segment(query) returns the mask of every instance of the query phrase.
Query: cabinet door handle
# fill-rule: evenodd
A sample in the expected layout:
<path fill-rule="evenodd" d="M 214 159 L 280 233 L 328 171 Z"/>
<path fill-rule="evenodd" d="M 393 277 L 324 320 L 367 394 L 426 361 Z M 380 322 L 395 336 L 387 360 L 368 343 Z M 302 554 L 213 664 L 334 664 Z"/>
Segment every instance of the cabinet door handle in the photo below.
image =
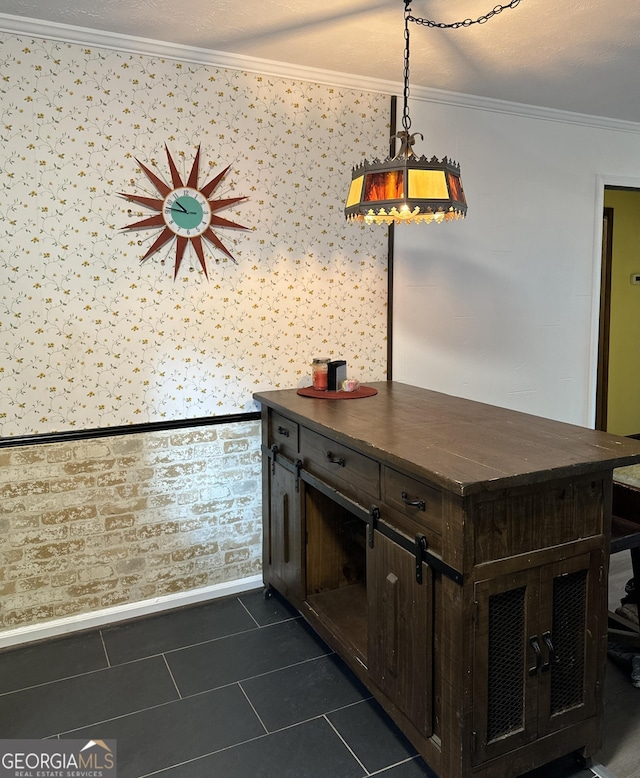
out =
<path fill-rule="evenodd" d="M 529 675 L 533 676 L 539 673 L 542 666 L 542 652 L 537 634 L 529 638 L 529 642 L 535 653 L 536 663 L 534 667 L 530 667 L 528 671 Z"/>
<path fill-rule="evenodd" d="M 415 507 L 422 511 L 425 511 L 425 501 L 420 499 L 410 499 L 406 491 L 401 493 L 401 497 L 404 504 L 409 507 Z"/>
<path fill-rule="evenodd" d="M 331 464 L 335 464 L 341 467 L 345 467 L 345 459 L 340 457 L 335 457 L 330 451 L 326 451 L 326 458 L 327 462 Z"/>
<path fill-rule="evenodd" d="M 551 638 L 551 633 L 548 631 L 542 634 L 542 638 L 548 650 L 548 654 L 549 658 L 547 662 L 543 664 L 541 668 L 541 672 L 546 672 L 550 670 L 552 665 L 557 662 L 555 651 Z"/>
<path fill-rule="evenodd" d="M 277 431 L 279 435 L 289 438 L 290 434 L 289 430 L 281 426 L 278 426 Z"/>
<path fill-rule="evenodd" d="M 376 505 L 372 505 L 369 510 L 368 533 L 368 544 L 370 548 L 374 549 L 375 537 L 375 531 L 377 523 L 380 518 L 380 510 Z"/>

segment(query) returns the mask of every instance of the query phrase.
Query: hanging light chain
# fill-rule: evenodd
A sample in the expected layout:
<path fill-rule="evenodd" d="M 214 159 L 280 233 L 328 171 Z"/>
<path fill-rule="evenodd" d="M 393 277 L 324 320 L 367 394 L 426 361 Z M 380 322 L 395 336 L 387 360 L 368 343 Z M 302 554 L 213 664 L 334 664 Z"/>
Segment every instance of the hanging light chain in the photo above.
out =
<path fill-rule="evenodd" d="M 442 29 L 458 29 L 464 27 L 469 27 L 475 24 L 483 24 L 506 9 L 512 9 L 518 6 L 521 0 L 510 0 L 512 1 L 504 5 L 497 5 L 491 10 L 474 20 L 468 18 L 462 21 L 451 23 L 445 23 L 412 16 L 407 8 L 407 13 L 406 20 L 426 27 Z"/>
<path fill-rule="evenodd" d="M 403 107 L 402 124 L 404 131 L 408 134 L 411 124 L 408 107 L 409 89 L 410 42 L 409 23 L 411 10 L 409 8 L 411 0 L 405 0 L 405 16 L 404 37 L 405 41 L 403 79 L 404 83 L 403 94 Z"/>
<path fill-rule="evenodd" d="M 404 14 L 404 37 L 405 41 L 403 79 L 404 84 L 403 91 L 403 105 L 402 124 L 404 132 L 408 138 L 411 121 L 408 107 L 409 91 L 410 38 L 409 22 L 432 28 L 445 29 L 458 29 L 464 27 L 469 27 L 475 24 L 483 24 L 506 9 L 512 9 L 518 6 L 522 0 L 512 0 L 504 5 L 497 5 L 491 10 L 474 20 L 468 18 L 462 21 L 451 23 L 438 22 L 431 20 L 413 16 L 410 8 L 411 0 L 404 0 L 405 9 Z"/>

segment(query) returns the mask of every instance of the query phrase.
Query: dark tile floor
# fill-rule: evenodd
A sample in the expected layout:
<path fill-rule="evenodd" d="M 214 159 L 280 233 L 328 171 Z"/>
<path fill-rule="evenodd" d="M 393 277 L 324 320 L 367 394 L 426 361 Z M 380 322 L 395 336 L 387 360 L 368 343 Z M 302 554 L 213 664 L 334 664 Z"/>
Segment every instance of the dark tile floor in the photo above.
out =
<path fill-rule="evenodd" d="M 265 601 L 260 590 L 199 606 L 0 654 L 0 738 L 117 739 L 119 778 L 138 778 L 152 774 L 169 778 L 251 778 L 263 776 L 286 778 L 361 778 L 380 774 L 386 778 L 433 778 L 433 774 L 360 683 L 294 611 L 276 596 Z M 578 771 L 570 758 L 528 774 L 530 778 L 592 777 L 591 771 Z"/>

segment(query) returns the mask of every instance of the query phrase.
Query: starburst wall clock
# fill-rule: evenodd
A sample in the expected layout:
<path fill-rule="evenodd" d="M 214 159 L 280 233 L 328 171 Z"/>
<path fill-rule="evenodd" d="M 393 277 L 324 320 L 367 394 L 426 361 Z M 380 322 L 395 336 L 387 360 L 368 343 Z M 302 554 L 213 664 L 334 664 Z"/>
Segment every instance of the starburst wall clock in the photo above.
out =
<path fill-rule="evenodd" d="M 230 165 L 200 188 L 197 184 L 200 153 L 199 145 L 186 184 L 182 179 L 168 148 L 165 144 L 171 177 L 170 186 L 140 161 L 136 161 L 158 191 L 160 197 L 150 197 L 136 194 L 118 193 L 122 197 L 158 212 L 152 216 L 125 226 L 122 230 L 140 230 L 162 228 L 160 233 L 140 261 L 142 263 L 175 238 L 174 281 L 177 276 L 188 244 L 191 243 L 204 274 L 208 277 L 203 241 L 207 241 L 222 252 L 236 264 L 236 260 L 215 233 L 213 228 L 249 229 L 242 225 L 218 216 L 216 212 L 248 198 L 240 197 L 217 199 L 211 197 L 228 172 Z"/>

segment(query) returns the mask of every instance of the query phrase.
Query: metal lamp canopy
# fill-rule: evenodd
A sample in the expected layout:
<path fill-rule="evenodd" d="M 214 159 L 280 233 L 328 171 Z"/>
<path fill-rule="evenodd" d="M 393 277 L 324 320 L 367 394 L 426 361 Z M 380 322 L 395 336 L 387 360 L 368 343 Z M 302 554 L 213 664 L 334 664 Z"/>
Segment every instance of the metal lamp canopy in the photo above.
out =
<path fill-rule="evenodd" d="M 456 29 L 487 21 L 506 8 L 515 8 L 522 0 L 513 0 L 504 6 L 499 5 L 476 20 L 469 19 L 449 24 L 413 17 L 410 8 L 411 0 L 404 0 L 404 18 L 404 76 L 402 130 L 391 137 L 400 139 L 400 148 L 396 155 L 383 160 L 364 161 L 352 170 L 352 179 L 345 207 L 345 215 L 348 220 L 370 223 L 423 223 L 452 221 L 464 218 L 468 210 L 460 175 L 460 166 L 446 157 L 441 160 L 434 156 L 430 159 L 425 156 L 417 157 L 413 150 L 416 136 L 424 137 L 421 133 L 410 133 L 411 121 L 408 108 L 410 43 L 409 22 L 431 27 Z"/>

